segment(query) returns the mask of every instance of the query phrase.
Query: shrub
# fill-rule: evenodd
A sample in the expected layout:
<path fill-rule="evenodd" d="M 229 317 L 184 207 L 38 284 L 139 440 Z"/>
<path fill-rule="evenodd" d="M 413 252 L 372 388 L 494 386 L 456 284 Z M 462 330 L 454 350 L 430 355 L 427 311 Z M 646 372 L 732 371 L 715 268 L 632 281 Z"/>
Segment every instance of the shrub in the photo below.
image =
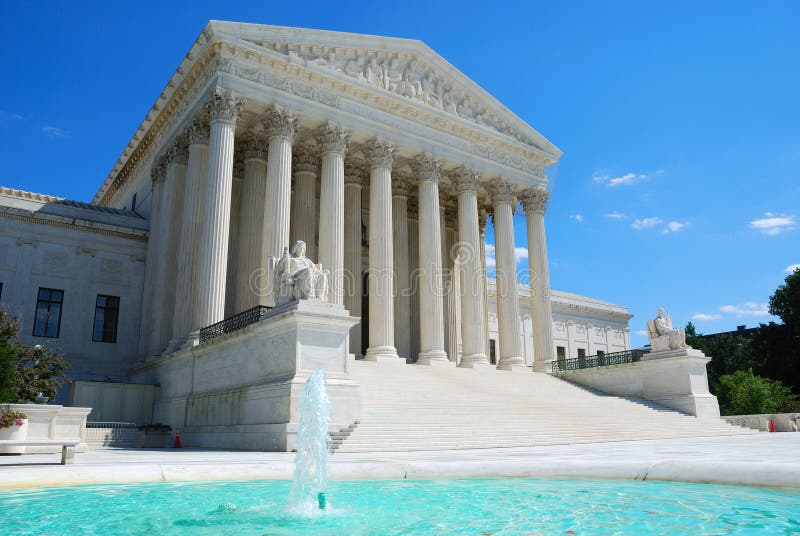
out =
<path fill-rule="evenodd" d="M 721 414 L 726 415 L 767 414 L 774 413 L 792 412 L 800 410 L 800 404 L 789 388 L 782 385 L 780 381 L 772 380 L 754 375 L 751 370 L 745 371 L 740 370 L 732 374 L 724 375 L 719 378 L 719 391 L 717 395 L 720 404 Z"/>

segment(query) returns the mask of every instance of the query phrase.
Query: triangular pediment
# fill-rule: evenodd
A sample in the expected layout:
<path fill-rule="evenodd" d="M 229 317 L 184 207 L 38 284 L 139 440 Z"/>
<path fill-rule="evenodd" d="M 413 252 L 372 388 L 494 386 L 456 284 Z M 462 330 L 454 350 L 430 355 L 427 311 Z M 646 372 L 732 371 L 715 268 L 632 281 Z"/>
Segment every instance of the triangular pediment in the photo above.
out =
<path fill-rule="evenodd" d="M 207 28 L 214 39 L 219 39 L 234 43 L 239 42 L 285 57 L 286 61 L 311 69 L 331 72 L 349 78 L 354 84 L 363 85 L 408 99 L 421 106 L 435 109 L 466 121 L 481 125 L 541 151 L 554 161 L 560 157 L 561 151 L 497 100 L 421 41 L 368 35 L 252 24 L 212 21 Z"/>

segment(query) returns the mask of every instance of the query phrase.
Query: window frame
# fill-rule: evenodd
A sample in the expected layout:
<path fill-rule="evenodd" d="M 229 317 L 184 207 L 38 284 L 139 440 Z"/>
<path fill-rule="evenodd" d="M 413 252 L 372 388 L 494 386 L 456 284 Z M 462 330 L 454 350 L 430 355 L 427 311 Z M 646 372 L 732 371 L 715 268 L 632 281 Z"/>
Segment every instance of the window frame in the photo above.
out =
<path fill-rule="evenodd" d="M 118 339 L 119 317 L 121 299 L 119 296 L 115 296 L 103 294 L 96 294 L 95 311 L 93 319 L 92 332 L 92 342 L 95 342 L 111 344 L 116 344 Z M 104 340 L 102 337 L 105 333 L 106 311 L 115 310 L 113 332 L 113 340 Z M 102 309 L 103 313 L 103 326 L 101 327 L 101 339 L 96 338 L 96 333 L 98 314 Z M 116 300 L 116 307 L 112 308 L 107 305 L 100 305 L 99 302 L 101 298 L 106 299 L 106 304 L 109 298 Z"/>
<path fill-rule="evenodd" d="M 37 291 L 37 295 L 32 334 L 33 337 L 44 338 L 60 338 L 60 330 L 63 313 L 64 299 L 64 290 L 46 287 L 39 287 Z M 58 320 L 56 326 L 56 335 L 47 335 L 50 320 L 51 308 L 55 303 L 59 306 L 58 313 Z M 39 325 L 39 319 L 40 303 L 47 303 L 47 311 L 44 329 L 44 334 L 37 334 L 37 328 Z M 60 292 L 60 301 L 57 302 L 52 299 L 52 292 Z M 50 294 L 46 301 L 41 298 L 42 291 L 48 291 Z"/>

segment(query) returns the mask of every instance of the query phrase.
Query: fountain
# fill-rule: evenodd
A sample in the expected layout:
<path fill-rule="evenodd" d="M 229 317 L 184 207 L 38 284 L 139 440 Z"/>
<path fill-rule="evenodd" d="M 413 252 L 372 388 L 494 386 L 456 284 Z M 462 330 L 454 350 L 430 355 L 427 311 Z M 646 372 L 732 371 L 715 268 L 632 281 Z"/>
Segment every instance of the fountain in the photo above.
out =
<path fill-rule="evenodd" d="M 326 493 L 327 485 L 327 463 L 330 439 L 329 432 L 331 403 L 326 390 L 326 374 L 320 369 L 316 369 L 307 379 L 300 407 L 299 425 L 297 434 L 294 478 L 290 496 L 290 508 L 297 513 L 309 515 L 315 510 L 325 510 L 327 501 Z"/>

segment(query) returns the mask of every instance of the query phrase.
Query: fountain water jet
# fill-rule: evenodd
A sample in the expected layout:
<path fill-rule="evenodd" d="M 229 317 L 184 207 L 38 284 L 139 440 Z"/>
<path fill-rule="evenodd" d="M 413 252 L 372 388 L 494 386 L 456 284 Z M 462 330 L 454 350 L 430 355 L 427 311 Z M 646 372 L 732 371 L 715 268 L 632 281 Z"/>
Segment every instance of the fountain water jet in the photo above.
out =
<path fill-rule="evenodd" d="M 290 506 L 293 511 L 310 515 L 315 509 L 326 509 L 327 470 L 327 464 L 330 441 L 329 431 L 331 403 L 326 390 L 326 374 L 320 369 L 316 369 L 307 379 L 300 407 L 299 425 L 297 434 L 294 478 L 290 496 Z"/>

